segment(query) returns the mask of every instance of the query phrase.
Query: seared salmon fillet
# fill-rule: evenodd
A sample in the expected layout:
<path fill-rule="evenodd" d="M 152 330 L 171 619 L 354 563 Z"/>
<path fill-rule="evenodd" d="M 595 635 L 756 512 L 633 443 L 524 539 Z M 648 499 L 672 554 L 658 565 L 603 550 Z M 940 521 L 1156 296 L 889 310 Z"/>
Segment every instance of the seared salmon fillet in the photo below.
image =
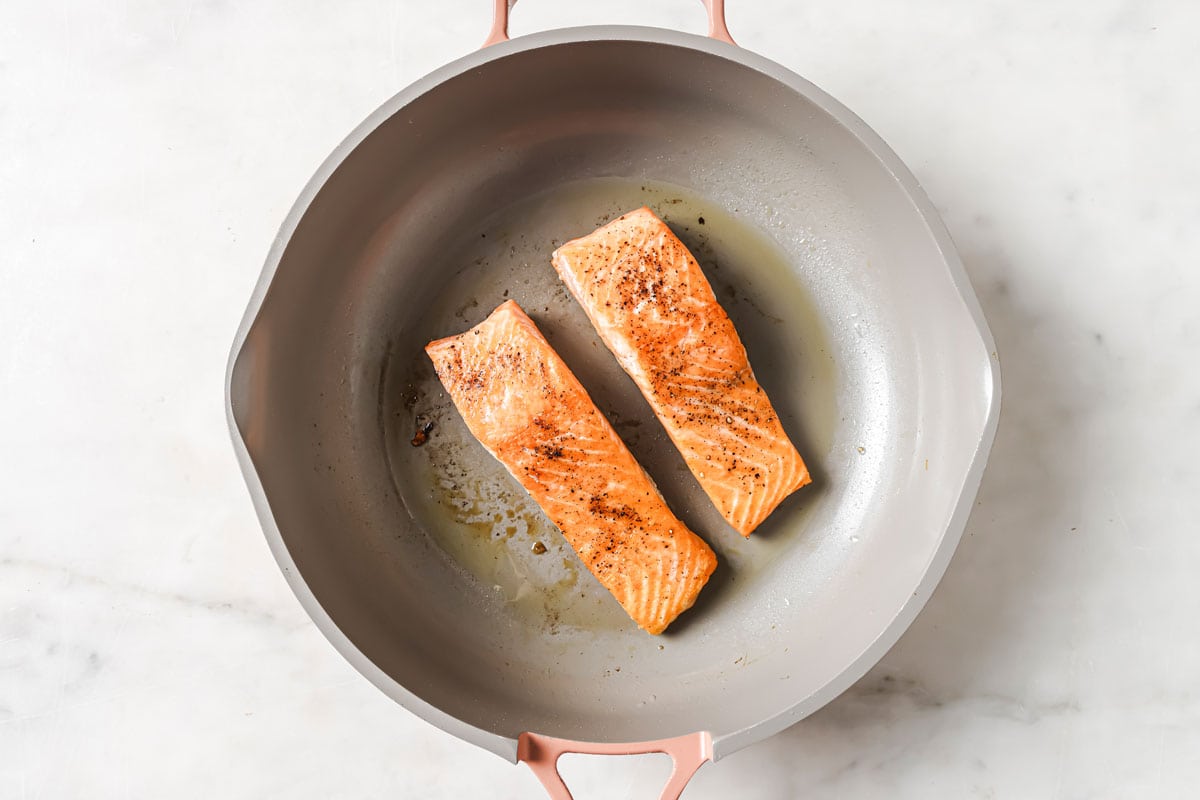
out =
<path fill-rule="evenodd" d="M 426 348 L 441 381 L 474 436 L 510 471 L 559 529 L 587 567 L 642 629 L 657 635 L 693 603 L 717 565 L 711 548 L 674 516 L 652 482 L 570 370 L 517 303 L 509 299 L 484 321 L 462 334 L 431 342 Z"/>
<path fill-rule="evenodd" d="M 756 379 L 741 340 L 694 257 L 668 227 L 647 207 L 621 216 L 587 236 L 566 243 L 553 253 L 553 263 L 560 277 L 584 309 L 598 333 L 645 396 L 702 488 L 732 527 L 747 537 L 787 496 L 812 480 L 803 460 L 787 436 L 770 401 Z"/>

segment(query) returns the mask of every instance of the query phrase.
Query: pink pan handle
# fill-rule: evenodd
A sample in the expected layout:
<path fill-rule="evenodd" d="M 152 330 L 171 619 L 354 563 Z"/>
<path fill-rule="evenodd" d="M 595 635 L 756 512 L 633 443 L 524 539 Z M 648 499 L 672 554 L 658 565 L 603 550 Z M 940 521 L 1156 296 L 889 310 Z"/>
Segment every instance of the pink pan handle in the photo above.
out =
<path fill-rule="evenodd" d="M 517 0 L 494 0 L 494 12 L 492 28 L 483 46 L 486 47 L 496 43 L 508 40 L 508 22 L 511 9 L 515 4 Z M 736 45 L 729 32 L 725 21 L 724 0 L 701 0 L 707 9 L 709 24 L 708 36 L 721 41 Z"/>
<path fill-rule="evenodd" d="M 673 759 L 673 769 L 659 800 L 678 800 L 687 784 L 699 768 L 706 762 L 712 760 L 712 738 L 709 732 L 698 732 L 680 737 L 637 743 L 605 744 L 574 741 L 527 733 L 521 734 L 518 741 L 518 761 L 524 761 L 547 790 L 551 800 L 572 800 L 572 796 L 557 769 L 558 758 L 565 753 L 597 755 L 629 755 L 655 753 L 665 753 Z"/>

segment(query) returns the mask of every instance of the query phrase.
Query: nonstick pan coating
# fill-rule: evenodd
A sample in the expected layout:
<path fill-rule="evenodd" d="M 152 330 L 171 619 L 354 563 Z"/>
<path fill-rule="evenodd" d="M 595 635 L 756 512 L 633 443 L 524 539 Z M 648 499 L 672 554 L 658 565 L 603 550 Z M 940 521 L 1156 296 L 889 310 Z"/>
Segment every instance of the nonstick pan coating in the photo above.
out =
<path fill-rule="evenodd" d="M 947 236 L 913 178 L 870 130 L 827 95 L 765 59 L 722 43 L 670 31 L 609 27 L 551 31 L 494 46 L 441 69 L 391 100 L 342 145 L 305 191 L 280 235 L 234 348 L 228 392 L 235 440 L 272 547 L 300 600 L 346 657 L 397 701 L 450 731 L 512 759 L 522 731 L 590 741 L 639 741 L 710 730 L 717 757 L 796 721 L 842 691 L 885 652 L 928 598 L 960 536 L 995 426 L 999 386 L 992 342 Z M 510 296 L 517 299 L 544 329 L 685 520 L 719 552 L 721 564 L 698 604 L 659 638 L 639 632 L 581 567 L 531 502 L 471 438 L 434 380 L 420 349 L 429 339 L 465 330 Z M 548 258 L 555 245 L 643 202 L 655 208 L 694 249 L 745 340 L 753 366 L 814 473 L 814 484 L 793 496 L 747 541 L 725 526 L 706 501 L 639 396 L 559 285 Z M 427 445 L 410 445 L 418 414 L 436 422 Z"/>

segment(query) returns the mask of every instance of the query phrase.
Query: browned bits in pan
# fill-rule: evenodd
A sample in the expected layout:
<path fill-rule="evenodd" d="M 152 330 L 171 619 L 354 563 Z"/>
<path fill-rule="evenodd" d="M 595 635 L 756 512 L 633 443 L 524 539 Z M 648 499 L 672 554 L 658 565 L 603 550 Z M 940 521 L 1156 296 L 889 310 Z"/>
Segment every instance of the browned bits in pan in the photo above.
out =
<path fill-rule="evenodd" d="M 425 444 L 428 440 L 429 436 L 435 425 L 434 421 L 421 416 L 416 417 L 416 430 L 413 437 L 409 443 L 414 447 L 419 447 Z"/>

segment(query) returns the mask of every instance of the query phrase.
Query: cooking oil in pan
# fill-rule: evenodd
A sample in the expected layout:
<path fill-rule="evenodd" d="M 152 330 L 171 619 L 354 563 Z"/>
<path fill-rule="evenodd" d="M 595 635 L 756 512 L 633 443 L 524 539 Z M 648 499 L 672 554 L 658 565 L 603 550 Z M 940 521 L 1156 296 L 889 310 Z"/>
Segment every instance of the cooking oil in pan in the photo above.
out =
<path fill-rule="evenodd" d="M 676 186 L 640 180 L 605 178 L 569 183 L 506 208 L 481 223 L 448 258 L 441 271 L 453 277 L 425 305 L 427 311 L 406 347 L 397 349 L 387 369 L 385 393 L 398 404 L 394 413 L 385 414 L 390 461 L 406 505 L 426 532 L 488 602 L 529 624 L 556 632 L 633 629 L 633 623 L 577 559 L 560 533 L 503 467 L 473 438 L 442 388 L 421 348 L 424 342 L 463 331 L 482 320 L 505 299 L 515 299 L 536 322 L 661 489 L 673 511 L 716 549 L 721 563 L 693 614 L 737 586 L 743 586 L 772 562 L 781 548 L 796 546 L 806 509 L 820 492 L 820 457 L 830 449 L 835 415 L 834 368 L 820 318 L 794 266 L 772 240 L 740 216 Z M 673 229 L 696 256 L 745 343 L 756 373 L 818 481 L 789 500 L 747 541 L 727 526 L 697 485 L 637 389 L 597 337 L 585 315 L 558 280 L 549 255 L 562 242 L 587 233 L 616 216 L 643 205 L 651 206 Z M 413 447 L 413 432 L 427 420 L 434 422 L 426 443 Z"/>

